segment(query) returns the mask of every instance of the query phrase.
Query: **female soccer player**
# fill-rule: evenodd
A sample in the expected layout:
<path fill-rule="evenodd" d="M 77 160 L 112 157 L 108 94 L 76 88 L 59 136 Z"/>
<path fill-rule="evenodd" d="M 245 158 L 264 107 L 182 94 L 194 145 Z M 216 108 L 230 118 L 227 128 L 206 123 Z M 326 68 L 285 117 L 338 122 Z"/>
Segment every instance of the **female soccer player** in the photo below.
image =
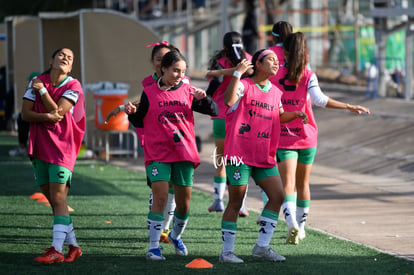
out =
<path fill-rule="evenodd" d="M 309 183 L 311 170 L 317 147 L 317 128 L 312 109 L 312 102 L 319 106 L 334 109 L 344 109 L 357 114 L 370 113 L 369 109 L 363 106 L 347 104 L 328 97 L 321 91 L 315 73 L 308 69 L 309 57 L 304 33 L 297 32 L 287 36 L 283 44 L 286 66 L 280 68 L 276 76 L 270 80 L 283 91 L 282 100 L 284 111 L 301 111 L 307 113 L 309 122 L 305 125 L 293 121 L 281 126 L 281 135 L 277 152 L 278 164 L 286 196 L 282 208 L 288 227 L 288 232 L 286 240 L 287 244 L 297 244 L 306 237 L 304 226 L 308 216 L 311 197 Z M 294 194 L 296 188 L 297 194 L 297 201 Z"/>
<path fill-rule="evenodd" d="M 243 263 L 241 259 L 234 254 L 234 246 L 237 230 L 237 223 L 238 213 L 245 193 L 250 175 L 259 187 L 266 193 L 269 198 L 260 216 L 260 227 L 258 239 L 252 253 L 254 257 L 258 257 L 271 261 L 284 261 L 286 258 L 276 253 L 269 245 L 278 221 L 279 211 L 284 198 L 283 188 L 276 165 L 276 152 L 280 135 L 280 123 L 291 121 L 297 118 L 306 122 L 307 115 L 300 111 L 285 113 L 280 103 L 281 93 L 268 79 L 277 73 L 279 66 L 278 60 L 273 51 L 264 49 L 254 54 L 252 64 L 244 58 L 237 66 L 232 79 L 226 90 L 224 97 L 225 104 L 230 107 L 226 117 L 226 133 L 224 149 L 224 157 L 227 158 L 226 171 L 228 181 L 229 201 L 222 218 L 222 230 L 223 248 L 218 261 L 232 263 Z M 251 66 L 255 71 L 250 78 L 240 79 L 241 75 Z"/>
<path fill-rule="evenodd" d="M 283 43 L 287 35 L 291 34 L 293 29 L 291 24 L 285 21 L 278 21 L 273 25 L 272 32 L 272 40 L 274 44 L 274 45 L 268 48 L 273 51 L 274 51 L 277 56 L 279 60 L 279 65 L 281 66 L 285 64 L 285 59 L 283 51 Z"/>
<path fill-rule="evenodd" d="M 154 73 L 144 78 L 141 83 L 144 88 L 151 85 L 155 84 L 162 74 L 161 71 L 161 62 L 164 55 L 168 52 L 172 50 L 178 50 L 177 48 L 165 41 L 148 45 L 147 47 L 152 47 L 151 55 L 151 59 L 150 61 L 154 69 Z M 168 200 L 165 208 L 164 215 L 164 220 L 162 226 L 162 231 L 160 241 L 168 242 L 168 234 L 170 231 L 170 225 L 173 215 L 175 209 L 175 205 L 174 192 L 172 186 L 170 186 L 168 196 Z M 128 104 L 133 104 L 138 107 L 139 101 L 132 103 L 127 103 L 126 105 L 122 105 L 115 108 L 108 113 L 105 120 L 107 122 L 112 117 L 116 116 L 120 112 L 125 109 Z M 144 147 L 144 141 L 143 128 L 136 128 L 137 134 L 142 147 Z M 149 208 L 151 209 L 153 198 L 151 191 L 149 199 Z M 182 80 L 189 83 L 189 78 L 185 78 Z M 149 188 L 151 185 L 149 182 Z"/>
<path fill-rule="evenodd" d="M 72 173 L 85 131 L 85 111 L 83 90 L 79 81 L 68 75 L 72 69 L 74 55 L 71 49 L 63 48 L 55 51 L 50 60 L 50 69 L 33 79 L 23 98 L 22 118 L 30 123 L 30 133 L 28 154 L 32 162 L 35 174 L 35 181 L 51 204 L 54 216 L 53 227 L 53 238 L 52 245 L 45 254 L 34 259 L 37 262 L 48 264 L 56 262 L 71 262 L 83 254 L 76 240 L 72 219 L 69 214 L 66 200 L 72 178 Z M 62 253 L 65 240 L 69 245 L 69 251 L 65 257 Z"/>
<path fill-rule="evenodd" d="M 202 90 L 183 82 L 184 75 L 187 68 L 186 59 L 177 51 L 173 50 L 165 54 L 161 63 L 161 69 L 162 75 L 155 84 L 144 88 L 138 109 L 133 105 L 128 105 L 125 111 L 130 114 L 129 119 L 135 127 L 143 127 L 145 139 L 144 147 L 146 172 L 152 188 L 153 196 L 153 203 L 148 215 L 148 225 L 150 242 L 148 251 L 146 256 L 148 260 L 166 260 L 161 253 L 159 243 L 164 210 L 168 197 L 168 186 L 170 181 L 173 186 L 176 204 L 173 222 L 173 228 L 167 237 L 174 246 L 178 255 L 186 256 L 188 252 L 182 240 L 181 236 L 188 222 L 194 170 L 200 162 L 195 139 L 193 110 L 213 116 L 218 114 L 217 104 Z"/>
<path fill-rule="evenodd" d="M 225 126 L 225 117 L 227 109 L 223 101 L 223 96 L 226 89 L 231 80 L 233 72 L 234 72 L 238 63 L 245 58 L 250 61 L 252 56 L 245 52 L 242 42 L 242 38 L 240 33 L 232 31 L 225 34 L 223 38 L 223 50 L 217 51 L 210 61 L 209 70 L 206 76 L 210 81 L 206 93 L 212 96 L 213 100 L 219 105 L 219 115 L 213 118 L 213 137 L 215 138 L 216 154 L 217 156 L 222 157 L 224 150 Z M 226 187 L 226 174 L 224 165 L 218 160 L 216 160 L 215 165 L 216 167 L 214 175 L 214 201 L 207 211 L 223 212 L 224 208 L 223 199 Z M 248 216 L 248 212 L 244 199 L 239 214 L 242 218 Z M 249 75 L 253 72 L 252 69 L 248 69 L 245 75 Z"/>

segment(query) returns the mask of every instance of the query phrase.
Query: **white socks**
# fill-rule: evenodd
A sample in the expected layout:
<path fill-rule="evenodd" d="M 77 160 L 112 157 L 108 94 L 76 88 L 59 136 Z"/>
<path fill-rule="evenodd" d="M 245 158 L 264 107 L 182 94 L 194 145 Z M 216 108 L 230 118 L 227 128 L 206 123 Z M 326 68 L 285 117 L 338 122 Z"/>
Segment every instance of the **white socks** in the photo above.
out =
<path fill-rule="evenodd" d="M 65 241 L 68 229 L 68 227 L 67 225 L 59 224 L 54 224 L 53 227 L 53 238 L 52 245 L 55 249 L 57 251 L 61 253 L 62 253 L 64 241 Z"/>
<path fill-rule="evenodd" d="M 173 229 L 171 232 L 171 236 L 173 239 L 177 239 L 181 238 L 181 235 L 184 231 L 188 222 L 188 215 L 185 215 L 187 216 L 183 218 L 179 218 L 176 213 L 174 216 L 173 223 Z"/>
<path fill-rule="evenodd" d="M 68 229 L 65 241 L 70 245 L 72 245 L 78 247 L 80 247 L 79 246 L 76 239 L 73 223 L 71 223 L 68 227 Z"/>
<path fill-rule="evenodd" d="M 164 219 L 162 225 L 162 229 L 165 230 L 169 229 L 170 224 L 172 219 L 174 215 L 174 212 L 176 205 L 174 197 L 174 194 L 169 193 L 168 195 L 168 199 L 167 204 L 164 211 Z"/>

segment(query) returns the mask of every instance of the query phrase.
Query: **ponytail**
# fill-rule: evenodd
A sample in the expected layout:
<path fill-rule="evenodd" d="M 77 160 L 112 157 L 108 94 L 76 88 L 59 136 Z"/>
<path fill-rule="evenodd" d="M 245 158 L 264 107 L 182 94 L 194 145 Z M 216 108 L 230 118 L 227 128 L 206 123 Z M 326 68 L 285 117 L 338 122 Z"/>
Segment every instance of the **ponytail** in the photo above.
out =
<path fill-rule="evenodd" d="M 300 32 L 289 34 L 286 38 L 283 46 L 287 69 L 288 69 L 288 80 L 296 83 L 296 85 L 299 83 L 303 75 L 305 69 L 308 63 L 308 54 L 307 50 L 306 41 L 304 34 Z"/>

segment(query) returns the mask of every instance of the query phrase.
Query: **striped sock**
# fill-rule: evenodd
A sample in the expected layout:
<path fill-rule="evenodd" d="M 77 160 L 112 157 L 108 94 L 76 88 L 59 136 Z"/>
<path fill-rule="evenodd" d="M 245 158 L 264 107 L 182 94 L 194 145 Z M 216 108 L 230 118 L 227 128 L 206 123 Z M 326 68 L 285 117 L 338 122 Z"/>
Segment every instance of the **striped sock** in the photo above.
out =
<path fill-rule="evenodd" d="M 223 200 L 224 195 L 226 188 L 226 177 L 219 177 L 215 176 L 214 179 L 214 199 L 219 200 Z"/>
<path fill-rule="evenodd" d="M 176 206 L 175 201 L 173 188 L 169 188 L 168 198 L 166 206 L 164 212 L 164 219 L 162 225 L 162 229 L 165 230 L 169 229 L 171 221 L 174 215 L 174 211 Z"/>
<path fill-rule="evenodd" d="M 72 245 L 78 247 L 80 247 L 79 246 L 76 239 L 73 223 L 71 216 L 69 216 L 70 221 L 69 219 L 70 224 L 68 226 L 68 230 L 65 241 L 70 245 Z"/>
<path fill-rule="evenodd" d="M 173 229 L 171 232 L 171 236 L 173 239 L 177 239 L 181 238 L 181 235 L 184 231 L 187 225 L 189 218 L 189 213 L 185 214 L 187 215 L 182 215 L 178 213 L 175 210 L 174 214 L 173 223 Z"/>
<path fill-rule="evenodd" d="M 299 200 L 298 198 L 297 202 L 297 206 L 296 219 L 299 226 L 300 231 L 304 230 L 304 229 L 307 219 L 309 212 L 310 204 L 310 200 Z"/>
<path fill-rule="evenodd" d="M 54 217 L 53 232 L 53 238 L 52 245 L 55 249 L 57 251 L 61 253 L 62 253 L 64 241 L 65 241 L 68 230 L 68 226 L 70 222 L 69 216 L 57 215 Z"/>
<path fill-rule="evenodd" d="M 149 249 L 157 248 L 160 246 L 159 243 L 160 238 L 161 234 L 161 228 L 163 220 L 163 213 L 157 213 L 150 211 L 148 215 L 148 219 L 147 219 L 149 238 L 150 240 Z"/>
<path fill-rule="evenodd" d="M 259 246 L 264 247 L 269 246 L 272 237 L 276 228 L 279 216 L 279 213 L 272 211 L 268 209 L 263 209 L 263 210 L 260 217 L 260 227 L 258 239 L 256 244 Z"/>
<path fill-rule="evenodd" d="M 222 221 L 221 225 L 222 235 L 223 245 L 222 252 L 234 252 L 234 247 L 236 236 L 237 228 L 237 224 L 236 222 Z"/>
<path fill-rule="evenodd" d="M 282 206 L 283 213 L 285 217 L 285 219 L 290 229 L 290 227 L 292 227 L 297 224 L 296 219 L 296 202 L 295 204 L 296 199 L 294 195 L 293 194 L 291 195 L 287 194 L 283 203 Z"/>

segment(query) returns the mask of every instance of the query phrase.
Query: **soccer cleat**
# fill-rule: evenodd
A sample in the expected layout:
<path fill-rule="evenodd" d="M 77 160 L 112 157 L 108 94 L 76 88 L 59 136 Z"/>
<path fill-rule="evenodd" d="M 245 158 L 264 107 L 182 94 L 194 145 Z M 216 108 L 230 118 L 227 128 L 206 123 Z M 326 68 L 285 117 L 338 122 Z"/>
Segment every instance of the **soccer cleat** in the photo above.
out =
<path fill-rule="evenodd" d="M 168 239 L 168 235 L 170 231 L 169 229 L 163 229 L 161 233 L 160 240 L 160 242 L 170 243 L 170 241 Z"/>
<path fill-rule="evenodd" d="M 213 203 L 209 208 L 208 206 L 208 211 L 211 212 L 223 212 L 224 210 L 224 205 L 222 201 L 223 200 L 215 199 Z"/>
<path fill-rule="evenodd" d="M 298 229 L 297 225 L 293 225 L 295 226 L 289 227 L 287 236 L 286 241 L 287 244 L 292 244 L 297 245 L 299 242 L 299 236 L 298 238 L 299 231 L 299 227 Z"/>
<path fill-rule="evenodd" d="M 249 216 L 249 213 L 246 207 L 245 206 L 241 206 L 243 207 L 239 210 L 239 217 L 245 217 Z"/>
<path fill-rule="evenodd" d="M 149 250 L 146 255 L 146 259 L 149 260 L 155 260 L 153 261 L 160 260 L 166 260 L 166 259 L 161 253 L 161 247 L 157 247 L 159 248 L 154 248 Z"/>
<path fill-rule="evenodd" d="M 26 148 L 21 148 L 19 147 L 8 151 L 10 157 L 11 155 L 12 157 L 16 156 L 27 156 L 27 152 L 28 153 Z"/>
<path fill-rule="evenodd" d="M 306 238 L 306 233 L 304 229 L 299 229 L 298 238 L 300 240 L 302 240 Z"/>
<path fill-rule="evenodd" d="M 259 246 L 256 244 L 252 252 L 253 257 L 262 258 L 271 261 L 278 262 L 282 262 L 286 260 L 286 258 L 285 257 L 278 254 L 269 246 L 263 247 Z"/>
<path fill-rule="evenodd" d="M 175 249 L 177 255 L 183 256 L 187 256 L 188 254 L 187 248 L 186 247 L 183 242 L 181 238 L 177 239 L 173 239 L 171 236 L 171 231 L 168 235 L 168 240 L 174 245 Z"/>
<path fill-rule="evenodd" d="M 56 249 L 52 246 L 53 247 L 48 248 L 46 253 L 41 256 L 35 258 L 34 261 L 45 264 L 60 263 L 64 261 L 64 255 L 61 253 L 55 250 Z"/>
<path fill-rule="evenodd" d="M 69 245 L 69 250 L 65 257 L 64 262 L 72 262 L 76 259 L 77 259 L 82 256 L 82 252 L 80 247 L 75 246 L 71 245 Z"/>
<path fill-rule="evenodd" d="M 220 256 L 219 257 L 219 262 L 224 263 L 244 263 L 244 262 L 241 258 L 237 257 L 234 253 L 230 251 L 231 252 L 222 252 Z"/>

